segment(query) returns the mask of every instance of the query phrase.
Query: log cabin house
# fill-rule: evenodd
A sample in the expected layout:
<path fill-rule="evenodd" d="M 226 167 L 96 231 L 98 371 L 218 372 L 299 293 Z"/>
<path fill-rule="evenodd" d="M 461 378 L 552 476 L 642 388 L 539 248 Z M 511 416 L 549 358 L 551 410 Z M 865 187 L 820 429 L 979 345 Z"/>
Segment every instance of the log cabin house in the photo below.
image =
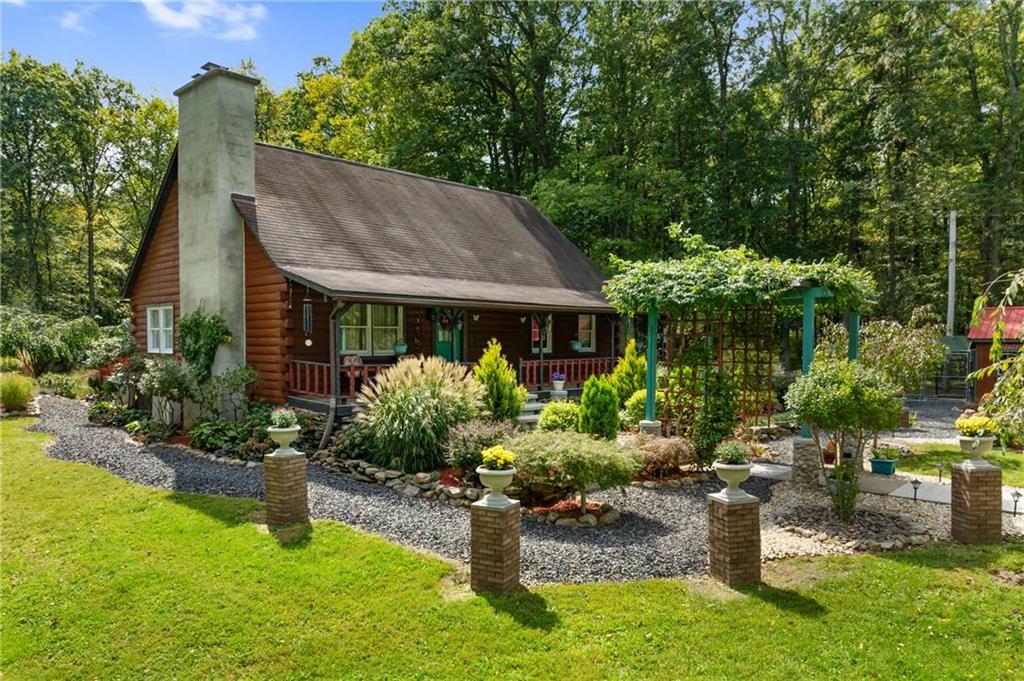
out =
<path fill-rule="evenodd" d="M 218 349 L 214 372 L 246 363 L 259 369 L 258 397 L 268 401 L 326 410 L 332 391 L 341 405 L 351 404 L 361 384 L 403 354 L 432 354 L 468 364 L 478 360 L 491 337 L 497 339 L 529 388 L 544 388 L 554 371 L 567 373 L 568 387 L 611 369 L 619 341 L 616 315 L 601 293 L 604 278 L 600 270 L 527 200 L 515 195 L 255 142 L 255 79 L 209 63 L 175 94 L 179 100 L 179 138 L 125 287 L 140 350 L 152 356 L 176 354 L 175 329 L 180 316 L 198 308 L 222 314 L 233 333 L 233 342 Z"/>

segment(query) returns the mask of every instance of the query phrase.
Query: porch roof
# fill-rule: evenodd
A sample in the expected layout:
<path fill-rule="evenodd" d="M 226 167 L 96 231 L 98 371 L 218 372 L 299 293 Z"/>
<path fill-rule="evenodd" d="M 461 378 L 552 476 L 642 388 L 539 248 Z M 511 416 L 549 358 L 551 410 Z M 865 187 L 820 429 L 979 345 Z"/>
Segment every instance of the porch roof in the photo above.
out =
<path fill-rule="evenodd" d="M 285 275 L 336 297 L 531 309 L 554 309 L 614 312 L 601 291 L 605 277 L 595 265 L 528 201 L 518 196 L 260 143 L 256 144 L 256 197 L 234 196 L 235 205 L 272 260 Z"/>

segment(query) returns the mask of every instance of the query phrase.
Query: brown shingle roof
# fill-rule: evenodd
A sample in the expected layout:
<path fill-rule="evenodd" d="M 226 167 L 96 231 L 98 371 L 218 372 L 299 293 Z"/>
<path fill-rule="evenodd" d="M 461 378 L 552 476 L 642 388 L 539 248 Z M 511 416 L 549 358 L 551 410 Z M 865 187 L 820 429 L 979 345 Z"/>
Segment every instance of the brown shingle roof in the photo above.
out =
<path fill-rule="evenodd" d="M 335 295 L 444 303 L 612 311 L 601 292 L 604 278 L 600 270 L 530 203 L 521 197 L 270 145 L 256 144 L 256 199 L 234 196 L 236 205 L 276 265 L 287 275 Z"/>

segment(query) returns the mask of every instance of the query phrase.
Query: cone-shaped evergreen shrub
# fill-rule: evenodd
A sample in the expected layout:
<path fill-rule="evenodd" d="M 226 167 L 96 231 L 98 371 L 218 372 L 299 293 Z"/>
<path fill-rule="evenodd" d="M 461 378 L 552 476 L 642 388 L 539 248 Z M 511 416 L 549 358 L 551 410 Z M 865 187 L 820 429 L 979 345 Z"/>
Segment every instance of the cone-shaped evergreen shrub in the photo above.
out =
<path fill-rule="evenodd" d="M 637 351 L 635 339 L 631 339 L 626 346 L 624 354 L 617 362 L 610 377 L 611 382 L 617 392 L 620 405 L 624 406 L 627 400 L 638 390 L 644 389 L 646 385 L 646 359 Z"/>
<path fill-rule="evenodd" d="M 597 377 L 591 376 L 584 385 L 581 400 L 579 414 L 579 432 L 588 433 L 608 439 L 614 439 L 618 432 L 620 423 L 618 394 L 607 376 Z"/>
<path fill-rule="evenodd" d="M 474 377 L 484 386 L 484 406 L 493 420 L 515 420 L 519 415 L 523 405 L 527 399 L 527 389 L 518 383 L 516 371 L 502 354 L 501 343 L 492 338 L 480 360 L 474 368 Z"/>

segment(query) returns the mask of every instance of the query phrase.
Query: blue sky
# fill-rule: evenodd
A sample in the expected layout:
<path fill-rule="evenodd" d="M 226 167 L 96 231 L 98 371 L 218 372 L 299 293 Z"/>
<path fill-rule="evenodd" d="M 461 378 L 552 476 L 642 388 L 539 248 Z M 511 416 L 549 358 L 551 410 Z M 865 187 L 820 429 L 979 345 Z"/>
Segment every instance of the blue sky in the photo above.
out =
<path fill-rule="evenodd" d="M 296 73 L 308 69 L 314 56 L 323 55 L 337 59 L 347 49 L 353 32 L 361 29 L 381 11 L 381 2 L 311 2 L 203 0 L 186 1 L 50 2 L 27 0 L 0 0 L 0 39 L 4 52 L 14 49 L 46 62 L 59 61 L 70 67 L 78 59 L 101 68 L 116 77 L 131 81 L 140 91 L 170 98 L 174 89 L 183 84 L 207 61 L 233 66 L 250 56 L 275 91 L 292 84 Z"/>

